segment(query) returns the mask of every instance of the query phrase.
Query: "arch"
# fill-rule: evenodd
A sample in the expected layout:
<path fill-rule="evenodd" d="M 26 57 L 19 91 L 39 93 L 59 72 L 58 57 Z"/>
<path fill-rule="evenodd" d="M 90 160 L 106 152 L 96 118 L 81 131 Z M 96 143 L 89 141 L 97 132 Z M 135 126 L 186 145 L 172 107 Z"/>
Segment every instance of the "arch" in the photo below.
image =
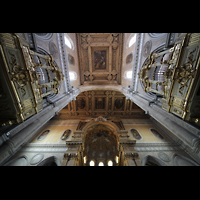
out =
<path fill-rule="evenodd" d="M 66 33 L 64 33 L 64 36 L 65 44 L 69 49 L 74 50 L 74 44 L 72 40 L 68 34 Z"/>
<path fill-rule="evenodd" d="M 90 122 L 86 124 L 82 130 L 83 133 L 84 131 L 83 142 L 84 145 L 84 142 L 87 130 L 91 127 L 99 124 L 102 124 L 109 127 L 117 137 L 117 142 L 119 142 L 119 137 L 118 132 L 120 132 L 120 131 L 116 124 L 110 121 L 97 121 L 91 120 Z"/>
<path fill-rule="evenodd" d="M 45 159 L 36 166 L 60 166 L 61 164 L 60 160 L 56 157 L 55 156 L 51 156 Z"/>
<path fill-rule="evenodd" d="M 153 156 L 149 155 L 145 156 L 142 160 L 142 166 L 168 166 L 168 165 L 164 163 L 164 162 L 157 158 Z"/>
<path fill-rule="evenodd" d="M 84 135 L 82 141 L 84 142 L 82 143 L 83 149 L 83 156 L 87 157 L 85 165 L 89 165 L 90 161 L 92 160 L 95 162 L 95 166 L 99 166 L 98 165 L 101 161 L 105 167 L 110 159 L 113 163 L 114 166 L 116 164 L 116 156 L 118 156 L 119 152 L 119 137 L 118 133 L 119 129 L 114 123 L 106 121 L 101 121 L 99 120 L 104 120 L 106 119 L 100 117 L 96 119 L 95 119 L 86 125 L 83 130 L 84 131 Z"/>
<path fill-rule="evenodd" d="M 52 38 L 53 34 L 54 33 L 35 33 L 37 39 L 38 38 L 42 40 L 50 40 Z"/>
<path fill-rule="evenodd" d="M 4 164 L 4 166 L 27 166 L 28 164 L 28 157 L 25 155 L 21 155 L 23 156 L 20 156 L 9 161 Z"/>
<path fill-rule="evenodd" d="M 126 44 L 126 49 L 128 49 L 133 46 L 136 42 L 137 37 L 137 33 L 132 33 L 128 38 Z"/>
<path fill-rule="evenodd" d="M 199 166 L 199 164 L 198 164 L 192 160 L 182 155 L 175 153 L 172 157 L 173 161 L 173 165 L 176 166 Z"/>
<path fill-rule="evenodd" d="M 166 33 L 148 33 L 151 38 L 156 39 L 160 39 L 166 36 L 168 34 Z"/>

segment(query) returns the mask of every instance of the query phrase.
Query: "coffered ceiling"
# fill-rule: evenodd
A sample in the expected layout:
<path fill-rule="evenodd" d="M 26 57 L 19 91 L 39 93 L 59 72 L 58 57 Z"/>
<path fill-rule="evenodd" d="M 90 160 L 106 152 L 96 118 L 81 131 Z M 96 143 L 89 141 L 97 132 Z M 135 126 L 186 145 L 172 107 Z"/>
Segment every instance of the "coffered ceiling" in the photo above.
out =
<path fill-rule="evenodd" d="M 149 116 L 145 114 L 146 113 L 135 104 L 129 100 L 127 100 L 125 96 L 120 92 L 115 91 L 97 90 L 92 90 L 90 91 L 86 91 L 81 93 L 77 96 L 76 101 L 74 100 L 68 104 L 65 108 L 60 111 L 58 116 L 54 117 L 60 119 L 82 119 L 90 117 L 95 118 L 101 116 L 108 118 L 112 117 L 123 118 L 136 118 L 134 119 L 148 118 Z"/>
<path fill-rule="evenodd" d="M 80 81 L 81 85 L 121 85 L 121 69 L 122 65 L 123 47 L 123 33 L 76 33 L 78 56 L 80 76 Z"/>

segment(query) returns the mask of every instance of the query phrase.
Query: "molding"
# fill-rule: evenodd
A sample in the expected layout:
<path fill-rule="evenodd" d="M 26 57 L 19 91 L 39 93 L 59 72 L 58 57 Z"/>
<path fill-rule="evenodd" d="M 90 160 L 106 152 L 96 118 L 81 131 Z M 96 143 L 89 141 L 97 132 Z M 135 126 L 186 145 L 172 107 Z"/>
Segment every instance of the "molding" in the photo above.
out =
<path fill-rule="evenodd" d="M 136 37 L 135 54 L 134 52 L 133 66 L 132 71 L 133 77 L 131 83 L 130 90 L 135 91 L 137 91 L 138 79 L 137 73 L 139 72 L 140 66 L 142 55 L 142 50 L 144 38 L 144 33 L 138 33 Z"/>
<path fill-rule="evenodd" d="M 67 85 L 66 75 L 64 62 L 63 61 L 63 56 L 61 44 L 60 33 L 58 33 L 56 34 L 57 38 L 57 44 L 58 42 L 59 55 L 61 56 L 59 56 L 61 67 L 62 70 L 65 76 L 63 77 L 64 81 L 63 79 L 64 91 L 67 92 L 68 92 Z"/>
<path fill-rule="evenodd" d="M 136 151 L 141 152 L 149 152 L 166 151 L 183 151 L 183 150 L 178 144 L 170 142 L 156 143 L 158 142 L 152 143 L 154 142 L 148 143 L 150 142 L 146 143 L 140 142 L 142 143 L 136 143 L 136 145 L 134 147 Z"/>
<path fill-rule="evenodd" d="M 45 144 L 34 143 L 30 143 L 26 145 L 19 151 L 24 152 L 35 152 L 42 153 L 40 152 L 45 153 L 65 153 L 67 150 L 68 149 L 65 143 L 59 143 L 61 144 L 55 143 L 56 144 L 52 143 L 48 144 L 45 143 Z"/>
<path fill-rule="evenodd" d="M 70 92 L 71 90 L 71 85 L 69 75 L 68 59 L 66 48 L 64 36 L 64 33 L 57 33 L 58 41 L 59 45 L 60 57 L 62 57 L 61 62 L 61 64 L 64 69 L 64 72 L 63 70 L 65 77 L 65 79 L 67 87 L 67 92 Z"/>

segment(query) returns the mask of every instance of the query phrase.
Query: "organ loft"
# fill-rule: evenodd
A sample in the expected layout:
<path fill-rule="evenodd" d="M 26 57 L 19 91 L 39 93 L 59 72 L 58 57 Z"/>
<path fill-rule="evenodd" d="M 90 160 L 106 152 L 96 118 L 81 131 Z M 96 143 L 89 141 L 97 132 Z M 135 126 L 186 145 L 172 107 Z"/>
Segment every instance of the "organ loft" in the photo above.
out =
<path fill-rule="evenodd" d="M 200 82 L 199 78 L 200 72 L 199 66 L 200 58 L 200 33 L 195 33 L 0 33 L 0 148 L 0 166 L 7 166 L 199 166 L 200 162 Z"/>

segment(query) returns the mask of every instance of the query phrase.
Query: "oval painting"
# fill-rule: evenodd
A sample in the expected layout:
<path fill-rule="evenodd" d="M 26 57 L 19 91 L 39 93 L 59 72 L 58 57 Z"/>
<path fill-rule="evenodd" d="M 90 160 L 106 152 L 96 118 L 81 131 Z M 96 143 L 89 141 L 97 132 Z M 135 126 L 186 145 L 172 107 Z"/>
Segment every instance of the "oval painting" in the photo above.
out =
<path fill-rule="evenodd" d="M 161 140 L 165 139 L 164 138 L 158 131 L 154 129 L 150 129 L 150 130 L 156 138 L 160 139 Z"/>
<path fill-rule="evenodd" d="M 135 129 L 131 129 L 130 131 L 133 137 L 137 140 L 141 140 L 142 138 L 138 131 Z"/>
<path fill-rule="evenodd" d="M 126 58 L 126 64 L 130 64 L 132 62 L 133 58 L 133 53 L 130 53 Z"/>
<path fill-rule="evenodd" d="M 150 40 L 146 42 L 143 48 L 143 56 L 146 57 L 148 56 L 151 50 L 152 44 L 151 40 Z"/>
<path fill-rule="evenodd" d="M 40 141 L 42 140 L 49 134 L 50 130 L 46 130 L 36 139 Z"/>
<path fill-rule="evenodd" d="M 61 137 L 61 140 L 67 140 L 70 135 L 72 131 L 70 129 L 66 129 L 68 130 L 65 130 Z"/>

